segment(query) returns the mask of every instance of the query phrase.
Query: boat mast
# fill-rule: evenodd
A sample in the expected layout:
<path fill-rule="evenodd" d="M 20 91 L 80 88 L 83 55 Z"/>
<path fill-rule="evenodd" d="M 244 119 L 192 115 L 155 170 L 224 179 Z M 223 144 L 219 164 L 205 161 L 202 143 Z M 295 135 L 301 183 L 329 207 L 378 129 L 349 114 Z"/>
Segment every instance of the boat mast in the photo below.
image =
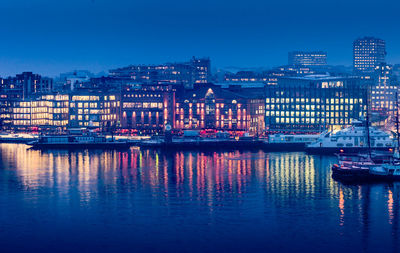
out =
<path fill-rule="evenodd" d="M 369 123 L 369 109 L 368 92 L 368 88 L 366 91 L 366 99 L 365 97 L 366 105 L 366 126 L 367 136 L 368 148 L 368 152 L 370 159 L 371 157 L 371 144 L 370 140 Z"/>
<path fill-rule="evenodd" d="M 399 152 L 400 154 L 400 145 L 399 128 L 399 109 L 398 96 L 398 92 L 395 93 L 396 105 L 396 126 L 397 142 L 397 149 Z"/>

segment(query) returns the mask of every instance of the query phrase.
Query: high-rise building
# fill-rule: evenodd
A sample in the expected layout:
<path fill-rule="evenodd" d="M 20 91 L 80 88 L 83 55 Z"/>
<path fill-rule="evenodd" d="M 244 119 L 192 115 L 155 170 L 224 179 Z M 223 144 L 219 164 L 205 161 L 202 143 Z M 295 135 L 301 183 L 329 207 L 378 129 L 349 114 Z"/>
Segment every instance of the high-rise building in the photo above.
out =
<path fill-rule="evenodd" d="M 364 74 L 369 73 L 373 73 L 378 65 L 385 62 L 386 50 L 385 41 L 381 39 L 372 37 L 366 37 L 360 38 L 355 40 L 353 44 L 353 66 L 356 73 Z"/>
<path fill-rule="evenodd" d="M 206 83 L 210 82 L 211 72 L 211 62 L 209 58 L 199 58 L 193 57 L 190 62 L 193 68 L 194 79 L 194 83 Z"/>
<path fill-rule="evenodd" d="M 300 66 L 315 67 L 326 66 L 327 64 L 327 54 L 326 52 L 318 51 L 312 51 L 308 52 L 302 51 L 292 51 L 294 52 L 289 52 L 288 57 L 288 64 L 293 66 Z"/>

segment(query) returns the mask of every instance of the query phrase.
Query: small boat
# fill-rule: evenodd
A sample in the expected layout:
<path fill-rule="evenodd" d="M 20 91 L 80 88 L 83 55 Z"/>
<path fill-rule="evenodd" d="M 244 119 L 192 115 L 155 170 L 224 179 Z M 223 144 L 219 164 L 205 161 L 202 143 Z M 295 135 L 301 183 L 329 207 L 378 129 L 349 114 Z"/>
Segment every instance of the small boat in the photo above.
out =
<path fill-rule="evenodd" d="M 350 156 L 344 156 L 338 155 L 339 159 L 339 163 L 332 166 L 332 176 L 334 179 L 349 182 L 349 181 L 353 182 L 356 181 L 358 182 L 371 180 L 370 171 L 371 169 L 379 166 L 379 164 L 370 157 L 366 157 L 362 155 Z"/>
<path fill-rule="evenodd" d="M 390 181 L 400 180 L 400 161 L 397 161 L 389 164 L 382 164 L 382 165 L 371 168 L 369 172 L 372 179 L 383 181 L 381 180 Z"/>

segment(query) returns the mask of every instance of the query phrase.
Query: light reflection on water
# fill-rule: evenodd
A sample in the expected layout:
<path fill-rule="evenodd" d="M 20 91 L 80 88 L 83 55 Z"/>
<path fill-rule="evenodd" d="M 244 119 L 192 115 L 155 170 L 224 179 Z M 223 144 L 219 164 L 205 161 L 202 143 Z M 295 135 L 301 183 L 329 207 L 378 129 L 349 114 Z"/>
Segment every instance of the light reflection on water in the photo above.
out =
<path fill-rule="evenodd" d="M 262 251 L 270 250 L 284 252 L 307 250 L 313 252 L 328 251 L 397 252 L 399 240 L 399 184 L 354 185 L 344 185 L 331 179 L 330 166 L 336 162 L 334 157 L 311 156 L 302 153 L 228 152 L 169 152 L 133 149 L 125 151 L 43 151 L 27 150 L 25 145 L 0 144 L 0 244 L 9 251 L 44 250 L 49 249 L 68 252 L 72 250 L 113 252 L 117 250 L 156 251 Z"/>

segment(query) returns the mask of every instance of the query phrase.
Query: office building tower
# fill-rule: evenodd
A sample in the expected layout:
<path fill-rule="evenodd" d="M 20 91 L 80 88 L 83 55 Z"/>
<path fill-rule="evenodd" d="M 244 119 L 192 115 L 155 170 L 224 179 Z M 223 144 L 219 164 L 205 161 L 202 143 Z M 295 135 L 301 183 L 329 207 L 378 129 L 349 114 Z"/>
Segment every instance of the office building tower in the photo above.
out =
<path fill-rule="evenodd" d="M 384 40 L 372 37 L 366 37 L 360 38 L 355 40 L 353 44 L 353 63 L 354 71 L 359 74 L 364 74 L 373 73 L 376 68 L 380 64 L 385 62 L 386 50 L 385 42 Z"/>

